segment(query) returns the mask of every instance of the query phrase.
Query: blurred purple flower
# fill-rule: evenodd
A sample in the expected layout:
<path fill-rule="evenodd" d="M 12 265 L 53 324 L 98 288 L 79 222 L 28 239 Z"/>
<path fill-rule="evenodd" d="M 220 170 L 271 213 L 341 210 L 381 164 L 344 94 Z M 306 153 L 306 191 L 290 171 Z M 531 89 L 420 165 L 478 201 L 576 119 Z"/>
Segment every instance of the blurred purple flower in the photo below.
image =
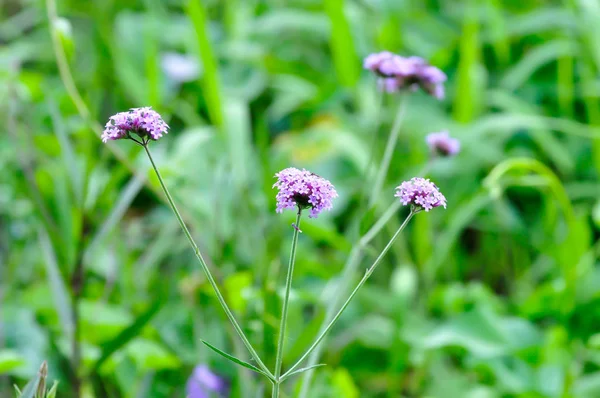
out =
<path fill-rule="evenodd" d="M 374 53 L 367 56 L 364 60 L 363 65 L 365 69 L 368 69 L 380 76 L 385 77 L 394 75 L 398 56 L 390 52 L 386 51 L 383 51 L 379 53 Z"/>
<path fill-rule="evenodd" d="M 199 365 L 195 367 L 193 372 L 187 382 L 186 389 L 187 398 L 208 398 L 213 395 L 210 393 L 215 393 L 220 397 L 229 397 L 229 383 L 223 378 L 214 373 L 205 365 Z"/>
<path fill-rule="evenodd" d="M 450 137 L 448 131 L 442 131 L 440 132 L 431 133 L 426 136 L 426 141 L 429 147 L 432 154 L 442 156 L 453 156 L 459 153 L 460 149 L 460 140 Z"/>
<path fill-rule="evenodd" d="M 169 52 L 162 55 L 161 66 L 166 75 L 172 80 L 179 83 L 187 82 L 195 80 L 198 76 L 200 71 L 199 64 L 195 57 L 187 55 L 171 52 Z"/>
<path fill-rule="evenodd" d="M 428 211 L 436 207 L 442 206 L 446 209 L 446 199 L 435 184 L 424 178 L 415 177 L 408 181 L 406 181 L 396 188 L 396 192 L 395 196 L 400 198 L 403 205 L 407 205 L 409 204 L 415 207 L 419 210 L 423 210 Z"/>
<path fill-rule="evenodd" d="M 142 138 L 148 138 L 154 140 L 158 140 L 163 134 L 167 134 L 169 126 L 165 123 L 160 115 L 149 107 L 133 108 L 126 112 L 120 112 L 110 117 L 101 136 L 103 142 L 120 139 L 130 138 L 130 135 L 134 134 Z"/>
<path fill-rule="evenodd" d="M 300 170 L 295 168 L 287 168 L 274 175 L 279 179 L 272 188 L 278 188 L 277 201 L 277 212 L 280 213 L 285 209 L 293 209 L 297 207 L 311 209 L 309 216 L 313 218 L 318 216 L 318 214 L 324 210 L 330 210 L 332 207 L 332 199 L 336 198 L 338 195 L 333 185 L 327 180 L 319 176 L 304 169 Z"/>
<path fill-rule="evenodd" d="M 383 52 L 371 54 L 364 59 L 364 68 L 370 70 L 380 77 L 379 86 L 382 91 L 391 92 L 395 92 L 405 89 L 417 89 L 419 87 L 429 94 L 439 99 L 444 99 L 444 88 L 443 84 L 447 79 L 445 74 L 439 69 L 433 66 L 429 65 L 427 61 L 420 57 L 415 56 L 405 57 L 400 56 L 384 50 Z"/>

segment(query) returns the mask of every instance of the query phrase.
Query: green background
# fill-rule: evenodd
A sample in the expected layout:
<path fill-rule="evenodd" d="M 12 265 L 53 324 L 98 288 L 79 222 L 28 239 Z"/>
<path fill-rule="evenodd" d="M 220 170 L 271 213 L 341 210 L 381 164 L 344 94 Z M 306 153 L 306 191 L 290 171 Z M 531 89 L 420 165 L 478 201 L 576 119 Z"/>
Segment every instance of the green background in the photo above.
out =
<path fill-rule="evenodd" d="M 194 366 L 203 363 L 232 381 L 232 397 L 261 396 L 258 380 L 202 346 L 201 338 L 242 358 L 248 358 L 216 300 L 159 189 L 158 182 L 140 148 L 125 140 L 103 145 L 98 136 L 109 116 L 132 107 L 153 106 L 171 126 L 170 133 L 151 146 L 159 168 L 248 336 L 269 366 L 273 365 L 282 284 L 292 235 L 293 212 L 275 213 L 274 173 L 288 166 L 304 167 L 332 181 L 340 194 L 332 211 L 302 223 L 284 362 L 288 368 L 314 338 L 329 302 L 344 292 L 335 287 L 352 246 L 393 199 L 394 187 L 429 164 L 429 175 L 448 199 L 448 208 L 418 214 L 333 329 L 313 381 L 310 397 L 577 397 L 600 397 L 600 282 L 597 239 L 600 222 L 600 3 L 596 0 L 454 0 L 224 0 L 220 1 L 6 0 L 0 5 L 0 296 L 0 397 L 13 396 L 12 384 L 24 385 L 45 359 L 49 361 L 49 380 L 59 380 L 58 397 L 71 397 L 70 340 L 75 328 L 71 308 L 71 276 L 78 263 L 85 267 L 85 283 L 78 312 L 83 356 L 84 397 L 184 397 L 184 385 Z M 398 96 L 379 96 L 374 76 L 361 68 L 364 55 L 384 49 L 425 58 L 448 74 L 447 98 L 440 102 L 419 92 L 409 95 L 407 113 L 381 199 L 356 232 L 350 225 L 364 210 L 360 198 L 372 185 L 374 170 L 366 171 L 373 140 L 379 161 L 396 111 Z M 455 158 L 430 160 L 424 135 L 444 129 L 462 141 L 462 152 Z M 178 84 L 161 67 L 166 52 L 184 53 L 200 66 L 197 78 Z M 374 259 L 406 215 L 404 208 L 374 240 L 355 277 L 356 281 Z M 286 384 L 286 397 L 298 395 L 301 378 Z"/>

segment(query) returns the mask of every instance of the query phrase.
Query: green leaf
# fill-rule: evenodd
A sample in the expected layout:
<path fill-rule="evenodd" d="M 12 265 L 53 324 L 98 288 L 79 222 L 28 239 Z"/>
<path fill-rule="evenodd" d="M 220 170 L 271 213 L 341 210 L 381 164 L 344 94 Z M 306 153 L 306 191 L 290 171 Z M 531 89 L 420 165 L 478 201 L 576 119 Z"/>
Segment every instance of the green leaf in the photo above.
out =
<path fill-rule="evenodd" d="M 272 378 L 257 367 L 249 363 L 243 361 L 219 349 L 207 342 L 203 340 L 200 341 L 204 344 L 211 349 L 222 356 L 231 361 L 237 364 L 252 370 L 263 375 L 272 380 Z"/>
<path fill-rule="evenodd" d="M 327 365 L 325 364 L 315 364 L 317 365 L 312 365 L 298 369 L 282 377 L 281 381 L 283 381 L 292 376 L 306 371 L 311 370 L 318 367 L 325 366 Z"/>
<path fill-rule="evenodd" d="M 159 299 L 154 303 L 144 312 L 137 317 L 133 323 L 122 331 L 116 336 L 105 344 L 102 346 L 102 354 L 99 359 L 95 364 L 93 368 L 94 370 L 98 370 L 103 363 L 114 353 L 131 341 L 134 338 L 138 336 L 143 329 L 157 313 L 161 307 L 163 301 Z"/>
<path fill-rule="evenodd" d="M 58 381 L 54 381 L 53 385 L 52 386 L 46 395 L 46 397 L 44 398 L 56 398 L 57 389 L 58 385 Z"/>
<path fill-rule="evenodd" d="M 46 230 L 40 228 L 38 235 L 39 240 L 45 259 L 44 263 L 49 284 L 51 289 L 55 307 L 63 329 L 63 335 L 68 341 L 72 340 L 74 328 L 73 315 L 71 311 L 71 298 L 65 282 L 59 268 L 56 253 Z"/>
<path fill-rule="evenodd" d="M 335 388 L 336 392 L 335 396 L 343 397 L 348 398 L 360 398 L 360 392 L 348 370 L 341 368 L 336 370 L 332 378 L 332 382 Z"/>
<path fill-rule="evenodd" d="M 346 87 L 354 87 L 359 77 L 359 72 L 357 58 L 352 34 L 348 20 L 345 14 L 344 0 L 326 0 L 324 3 L 325 10 L 331 23 L 331 30 L 330 45 L 332 52 L 336 73 L 341 84 Z"/>
<path fill-rule="evenodd" d="M 438 349 L 443 347 L 454 346 L 462 347 L 477 358 L 493 358 L 511 353 L 519 350 L 537 345 L 541 340 L 540 334 L 534 326 L 526 320 L 518 318 L 502 317 L 486 309 L 478 308 L 470 312 L 461 314 L 443 324 L 427 335 L 422 338 L 423 347 L 430 349 Z M 519 336 L 519 339 L 514 339 L 514 336 Z"/>
<path fill-rule="evenodd" d="M 192 23 L 196 34 L 196 39 L 198 47 L 199 59 L 204 68 L 204 75 L 202 79 L 202 86 L 208 111 L 212 123 L 222 129 L 224 122 L 223 111 L 222 107 L 218 66 L 208 32 L 208 23 L 204 6 L 199 0 L 189 0 L 185 8 L 186 12 Z"/>
<path fill-rule="evenodd" d="M 13 369 L 25 364 L 25 360 L 22 355 L 14 351 L 8 350 L 2 350 L 0 353 L 0 374 L 7 373 Z"/>
<path fill-rule="evenodd" d="M 575 44 L 568 40 L 557 39 L 538 46 L 529 51 L 513 66 L 507 70 L 499 85 L 510 91 L 514 91 L 524 86 L 527 81 L 531 80 L 532 76 L 540 69 L 547 64 L 554 62 L 562 56 L 570 56 L 574 55 Z"/>
<path fill-rule="evenodd" d="M 38 373 L 35 377 L 35 378 L 30 380 L 25 387 L 22 392 L 20 396 L 20 398 L 34 398 L 38 388 L 41 379 L 41 375 Z"/>
<path fill-rule="evenodd" d="M 136 367 L 142 372 L 172 369 L 176 369 L 181 366 L 181 362 L 179 358 L 168 350 L 161 344 L 154 341 L 141 338 L 135 338 L 124 350 L 128 358 L 132 360 Z"/>

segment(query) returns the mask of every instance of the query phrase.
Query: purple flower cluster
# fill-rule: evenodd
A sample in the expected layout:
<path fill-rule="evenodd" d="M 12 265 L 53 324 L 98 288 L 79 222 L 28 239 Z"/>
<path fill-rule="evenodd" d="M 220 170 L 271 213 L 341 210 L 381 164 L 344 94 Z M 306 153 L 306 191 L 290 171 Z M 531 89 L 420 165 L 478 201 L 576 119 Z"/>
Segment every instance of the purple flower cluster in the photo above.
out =
<path fill-rule="evenodd" d="M 229 384 L 225 379 L 212 372 L 206 365 L 200 365 L 195 367 L 194 371 L 188 380 L 186 386 L 186 393 L 188 398 L 208 398 L 214 396 L 213 393 L 215 393 L 220 397 L 227 397 L 229 393 Z"/>
<path fill-rule="evenodd" d="M 435 184 L 424 178 L 414 177 L 410 181 L 406 181 L 396 188 L 396 192 L 395 196 L 400 198 L 403 205 L 407 205 L 409 204 L 420 210 L 428 211 L 436 207 L 442 206 L 446 209 L 446 199 Z"/>
<path fill-rule="evenodd" d="M 439 99 L 443 99 L 445 94 L 443 84 L 447 78 L 445 74 L 438 68 L 431 65 L 424 59 L 416 56 L 404 57 L 397 55 L 387 51 L 371 54 L 364 59 L 364 68 L 370 70 L 380 77 L 379 86 L 382 91 L 393 93 L 405 89 L 410 89 L 415 90 L 420 87 L 429 94 Z"/>
<path fill-rule="evenodd" d="M 160 115 L 149 107 L 143 107 L 141 108 L 133 108 L 126 112 L 121 112 L 111 116 L 109 120 L 106 124 L 101 138 L 103 142 L 127 138 L 134 134 L 144 139 L 158 140 L 163 134 L 167 134 L 169 126 L 165 123 Z"/>
<path fill-rule="evenodd" d="M 458 139 L 452 138 L 447 131 L 438 132 L 427 134 L 426 141 L 432 154 L 440 156 L 453 156 L 457 154 L 460 150 L 460 143 Z"/>
<path fill-rule="evenodd" d="M 278 188 L 277 201 L 277 212 L 280 213 L 285 209 L 304 208 L 311 208 L 310 217 L 315 218 L 321 211 L 332 209 L 332 200 L 338 196 L 334 186 L 327 180 L 319 176 L 304 169 L 300 170 L 295 168 L 287 168 L 274 175 L 278 179 L 272 188 Z"/>

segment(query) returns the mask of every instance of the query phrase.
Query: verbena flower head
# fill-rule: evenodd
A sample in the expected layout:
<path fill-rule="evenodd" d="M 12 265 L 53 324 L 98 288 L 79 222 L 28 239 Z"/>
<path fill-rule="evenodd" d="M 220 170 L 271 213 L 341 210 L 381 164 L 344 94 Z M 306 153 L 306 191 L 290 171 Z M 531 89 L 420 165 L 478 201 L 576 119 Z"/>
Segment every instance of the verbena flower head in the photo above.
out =
<path fill-rule="evenodd" d="M 338 196 L 334 186 L 327 180 L 319 176 L 304 169 L 300 170 L 295 168 L 287 168 L 274 175 L 278 179 L 272 188 L 278 188 L 277 201 L 277 212 L 280 213 L 285 209 L 293 209 L 297 207 L 304 209 L 310 208 L 310 217 L 314 218 L 324 210 L 330 210 L 332 207 L 332 200 Z"/>
<path fill-rule="evenodd" d="M 424 59 L 416 56 L 404 57 L 386 51 L 372 54 L 364 59 L 364 68 L 370 70 L 380 77 L 379 86 L 382 91 L 391 92 L 397 92 L 404 89 L 410 89 L 415 90 L 420 88 L 429 94 L 439 99 L 444 99 L 444 88 L 443 84 L 447 79 L 445 74 L 439 69 L 431 65 Z"/>
<path fill-rule="evenodd" d="M 223 397 L 227 397 L 229 392 L 229 383 L 223 378 L 214 373 L 205 365 L 196 366 L 192 374 L 189 378 L 186 385 L 186 393 L 188 398 L 207 398 L 215 396 Z"/>
<path fill-rule="evenodd" d="M 428 179 L 415 177 L 410 180 L 404 182 L 396 188 L 396 192 L 395 197 L 399 197 L 402 204 L 414 206 L 418 210 L 423 210 L 428 211 L 436 207 L 442 206 L 446 209 L 446 199 L 443 194 L 439 191 L 438 187 Z"/>
<path fill-rule="evenodd" d="M 426 136 L 426 141 L 429 147 L 431 152 L 435 155 L 444 156 L 453 156 L 459 153 L 460 149 L 460 140 L 450 137 L 448 131 L 442 131 L 440 132 L 431 133 Z"/>
<path fill-rule="evenodd" d="M 106 124 L 101 138 L 103 142 L 121 139 L 128 138 L 132 135 L 136 135 L 143 139 L 147 139 L 158 140 L 163 134 L 167 134 L 169 126 L 165 123 L 160 115 L 149 107 L 143 107 L 141 108 L 133 108 L 126 112 L 121 112 L 111 116 Z"/>

